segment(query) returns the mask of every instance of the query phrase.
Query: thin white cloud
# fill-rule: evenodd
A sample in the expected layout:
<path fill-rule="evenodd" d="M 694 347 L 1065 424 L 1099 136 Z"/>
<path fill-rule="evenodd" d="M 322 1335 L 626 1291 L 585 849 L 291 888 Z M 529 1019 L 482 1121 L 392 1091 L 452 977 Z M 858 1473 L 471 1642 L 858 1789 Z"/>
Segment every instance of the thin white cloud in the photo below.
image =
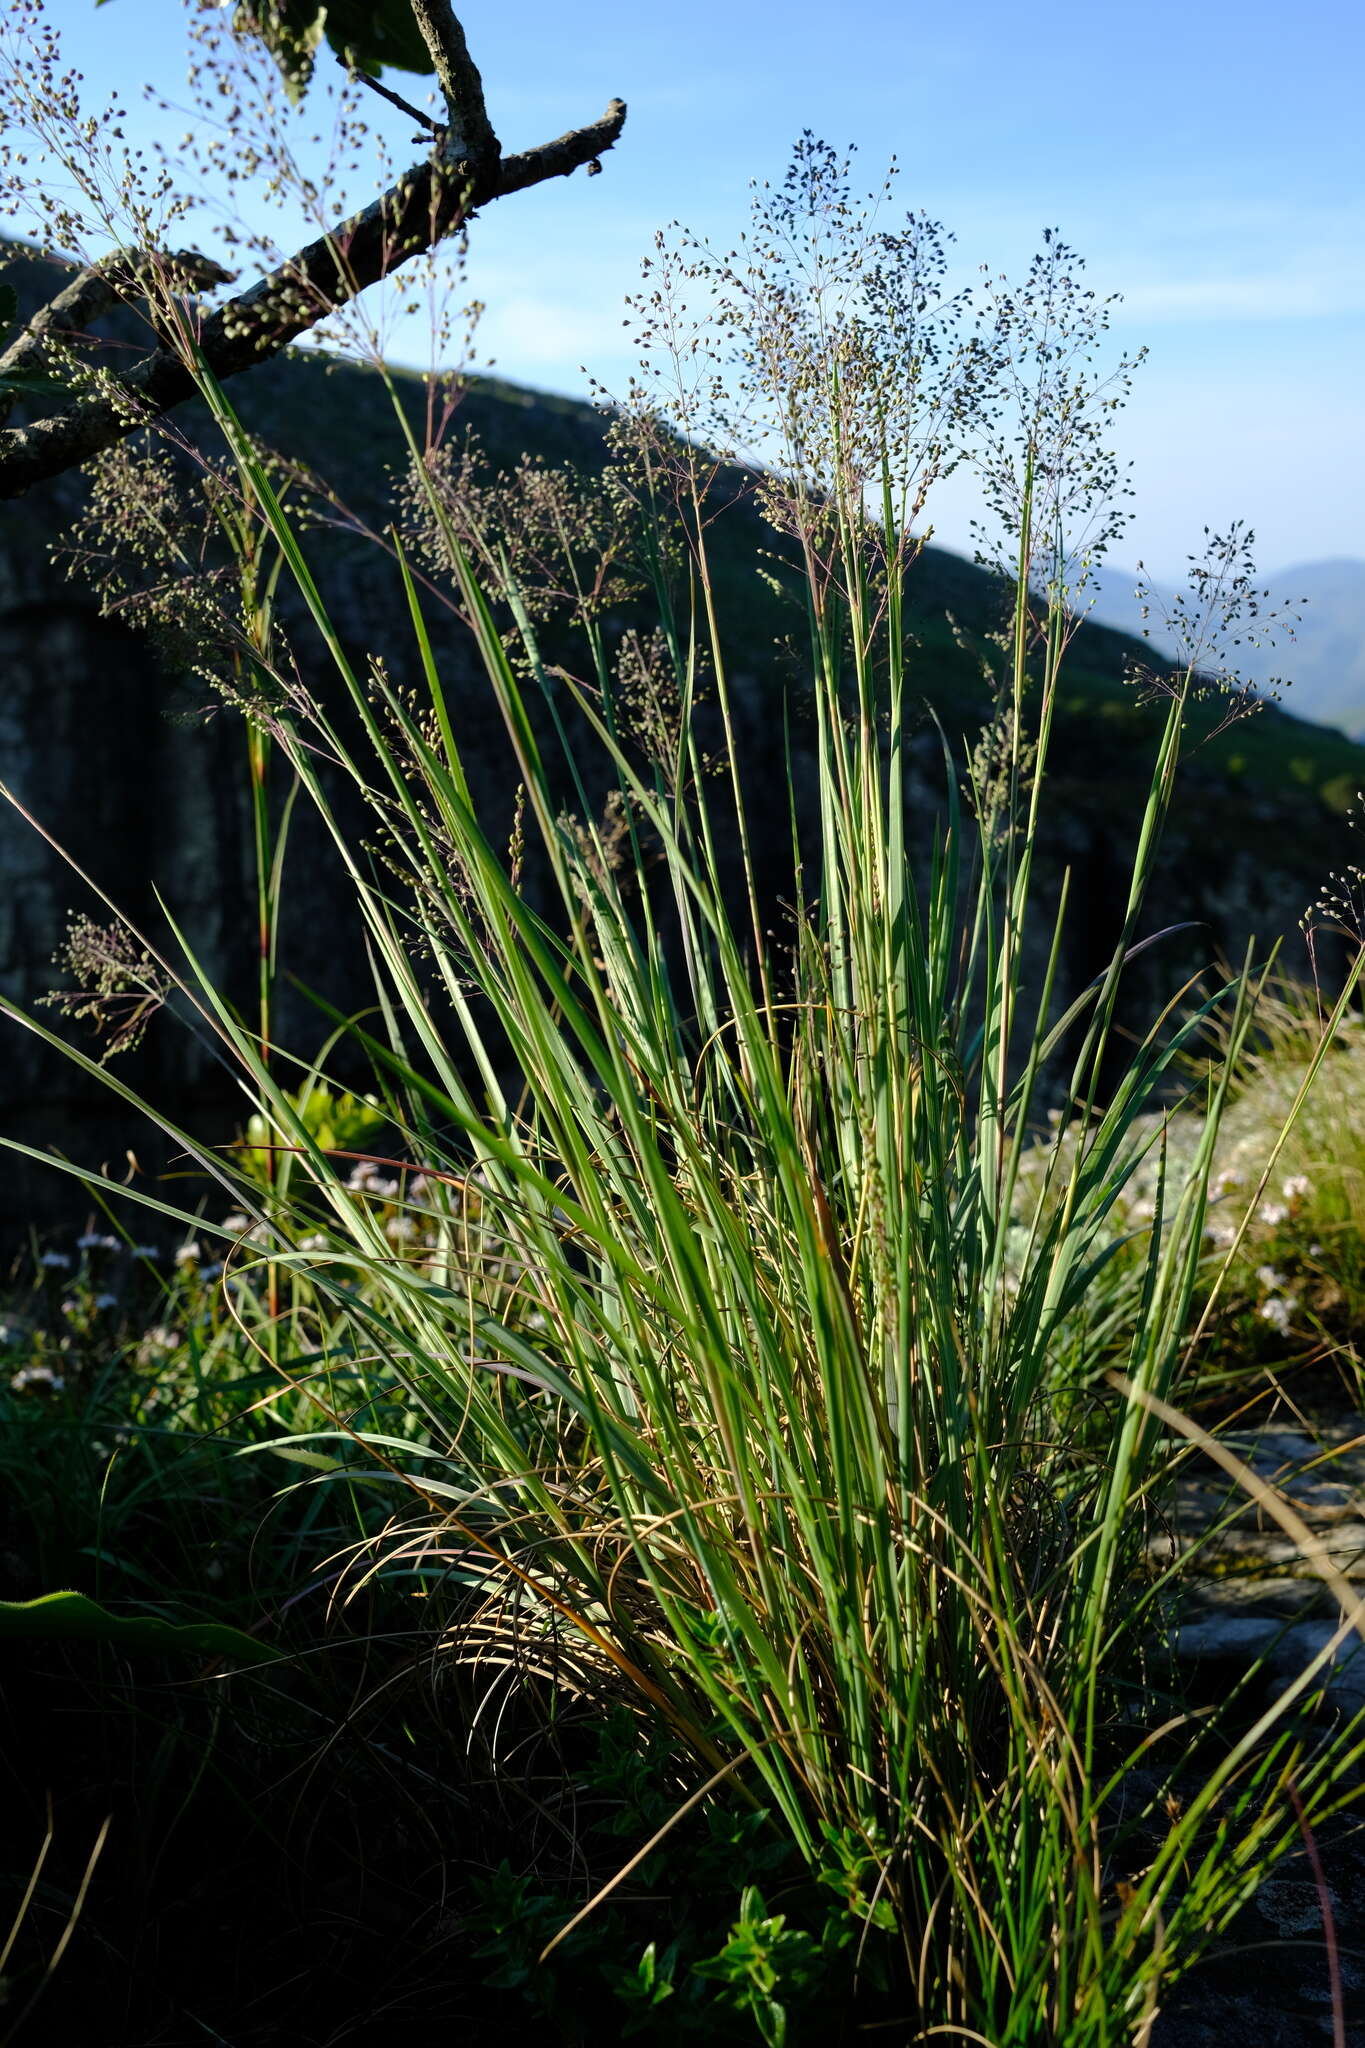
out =
<path fill-rule="evenodd" d="M 1358 266 L 1334 263 L 1327 269 L 1305 272 L 1266 269 L 1258 273 L 1206 271 L 1198 275 L 1155 278 L 1130 284 L 1123 294 L 1124 318 L 1136 322 L 1162 322 L 1331 318 L 1365 311 L 1365 277 Z"/>

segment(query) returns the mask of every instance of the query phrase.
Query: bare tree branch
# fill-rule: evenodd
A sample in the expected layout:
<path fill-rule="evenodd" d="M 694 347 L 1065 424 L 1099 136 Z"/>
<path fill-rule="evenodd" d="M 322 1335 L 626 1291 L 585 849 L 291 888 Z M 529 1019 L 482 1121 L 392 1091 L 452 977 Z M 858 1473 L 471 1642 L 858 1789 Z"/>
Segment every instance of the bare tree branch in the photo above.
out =
<path fill-rule="evenodd" d="M 161 346 L 124 371 L 104 374 L 93 394 L 63 411 L 0 432 L 0 499 L 18 497 L 39 482 L 74 468 L 196 393 L 186 358 L 191 344 L 219 380 L 271 358 L 334 310 L 464 225 L 482 204 L 587 166 L 590 170 L 619 137 L 626 117 L 625 103 L 614 99 L 599 120 L 524 153 L 500 159 L 490 128 L 492 155 L 453 164 L 442 149 L 399 179 L 385 194 L 205 318 L 192 301 L 169 296 L 186 288 L 173 272 L 156 292 L 162 329 L 176 321 L 183 329 L 180 346 Z M 473 84 L 457 81 L 462 119 L 470 120 L 471 94 L 477 89 L 477 111 L 482 112 L 482 88 L 465 52 Z M 83 287 L 84 273 L 37 316 L 52 331 L 61 299 Z M 425 0 L 429 10 L 443 8 L 453 23 L 446 0 Z"/>
<path fill-rule="evenodd" d="M 118 249 L 80 272 L 49 302 L 38 310 L 0 356 L 0 377 L 42 367 L 45 344 L 85 330 L 101 314 L 120 301 L 146 296 L 148 260 Z M 151 259 L 160 274 L 172 277 L 180 291 L 195 292 L 232 280 L 232 273 L 195 251 L 181 251 Z M 0 426 L 8 416 L 19 392 L 0 390 Z"/>
<path fill-rule="evenodd" d="M 481 76 L 470 55 L 462 28 L 448 0 L 409 0 L 410 9 L 430 54 L 447 110 L 447 122 L 443 143 L 444 160 L 452 164 L 467 160 L 472 167 L 481 168 L 497 160 L 501 148 L 487 115 Z"/>
<path fill-rule="evenodd" d="M 377 79 L 362 71 L 353 70 L 350 74 L 353 83 L 357 83 L 372 91 L 412 119 L 415 125 L 430 132 L 439 133 L 439 125 L 425 112 L 415 107 L 407 100 Z"/>

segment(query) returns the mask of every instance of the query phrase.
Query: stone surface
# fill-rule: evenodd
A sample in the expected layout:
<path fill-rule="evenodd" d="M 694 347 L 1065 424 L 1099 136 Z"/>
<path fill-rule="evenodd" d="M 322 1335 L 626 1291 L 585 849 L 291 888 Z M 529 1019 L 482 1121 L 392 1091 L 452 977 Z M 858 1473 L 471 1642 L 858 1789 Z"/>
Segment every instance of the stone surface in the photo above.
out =
<path fill-rule="evenodd" d="M 1336 1636 L 1340 1643 L 1309 1689 L 1322 1695 L 1314 1711 L 1340 1725 L 1365 1710 L 1365 1646 L 1353 1629 L 1341 1636 L 1337 1596 L 1290 1543 L 1274 1517 L 1239 1491 L 1213 1462 L 1199 1455 L 1185 1466 L 1169 1528 L 1152 1548 L 1159 1562 L 1169 1557 L 1172 1545 L 1196 1546 L 1195 1574 L 1174 1643 L 1197 1698 L 1223 1698 L 1240 1685 L 1253 1708 L 1264 1705 L 1298 1677 Z M 1303 2048 L 1344 2038 L 1335 2030 L 1321 1891 L 1304 1851 L 1289 1858 L 1262 1886 L 1208 1959 L 1177 1988 L 1153 2031 L 1152 2048 Z M 1308 1427 L 1278 1426 L 1224 1439 L 1260 1477 L 1285 1495 L 1353 1587 L 1365 1594 L 1365 1415 L 1307 1418 Z M 1319 1830 L 1317 1839 L 1337 1941 L 1347 2048 L 1365 2048 L 1365 1824 L 1347 1811 Z"/>

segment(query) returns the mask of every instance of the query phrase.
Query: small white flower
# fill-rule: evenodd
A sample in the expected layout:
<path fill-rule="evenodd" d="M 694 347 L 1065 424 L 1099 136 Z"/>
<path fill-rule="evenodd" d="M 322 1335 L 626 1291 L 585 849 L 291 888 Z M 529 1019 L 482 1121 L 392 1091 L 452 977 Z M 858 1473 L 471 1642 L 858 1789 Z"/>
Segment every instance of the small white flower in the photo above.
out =
<path fill-rule="evenodd" d="M 223 1230 L 236 1234 L 246 1233 L 250 1227 L 250 1222 L 247 1216 L 239 1212 L 233 1212 L 223 1219 Z"/>
<path fill-rule="evenodd" d="M 1289 1297 L 1277 1296 L 1268 1299 L 1261 1304 L 1257 1311 L 1258 1316 L 1269 1323 L 1283 1336 L 1288 1333 L 1295 1304 Z"/>
<path fill-rule="evenodd" d="M 156 1325 L 146 1330 L 142 1342 L 142 1350 L 150 1352 L 169 1352 L 175 1350 L 182 1341 L 181 1333 L 173 1327 L 164 1325 Z"/>
<path fill-rule="evenodd" d="M 185 1265 L 198 1264 L 202 1255 L 200 1245 L 195 1241 L 187 1241 L 178 1248 L 174 1256 L 176 1265 Z"/>
<path fill-rule="evenodd" d="M 80 1250 L 113 1250 L 118 1248 L 118 1239 L 111 1235 L 88 1232 L 79 1237 L 76 1242 Z"/>
<path fill-rule="evenodd" d="M 1308 1176 L 1297 1173 L 1286 1178 L 1282 1184 L 1282 1192 L 1286 1201 L 1292 1205 L 1306 1199 L 1312 1192 L 1312 1184 Z"/>
<path fill-rule="evenodd" d="M 1211 1184 L 1211 1191 L 1216 1198 L 1234 1189 L 1243 1185 L 1243 1177 L 1238 1171 L 1229 1168 L 1221 1170 L 1214 1178 Z"/>
<path fill-rule="evenodd" d="M 1154 1220 L 1156 1212 L 1156 1205 L 1154 1200 L 1150 1198 L 1142 1198 L 1132 1203 L 1130 1210 L 1130 1217 L 1136 1221 L 1145 1222 Z"/>
<path fill-rule="evenodd" d="M 68 1297 L 62 1301 L 60 1306 L 62 1315 L 73 1316 L 79 1312 L 80 1304 L 76 1297 Z"/>
<path fill-rule="evenodd" d="M 12 1390 L 21 1391 L 30 1386 L 43 1386 L 54 1392 L 62 1391 L 66 1380 L 42 1363 L 21 1368 L 10 1380 Z"/>
<path fill-rule="evenodd" d="M 1236 1225 L 1225 1219 L 1216 1219 L 1205 1224 L 1204 1234 L 1218 1249 L 1225 1249 L 1232 1245 L 1238 1234 Z"/>
<path fill-rule="evenodd" d="M 372 1193 L 377 1199 L 386 1201 L 395 1198 L 399 1191 L 399 1180 L 382 1175 L 377 1164 L 372 1161 L 361 1161 L 352 1170 L 347 1185 L 352 1191 Z"/>
<path fill-rule="evenodd" d="M 1257 1268 L 1255 1277 L 1261 1288 L 1268 1293 L 1280 1293 L 1287 1285 L 1286 1276 L 1271 1265 L 1266 1264 Z"/>
<path fill-rule="evenodd" d="M 1261 1223 L 1270 1228 L 1276 1228 L 1287 1220 L 1289 1212 L 1285 1205 L 1274 1203 L 1262 1203 L 1258 1213 L 1258 1218 Z"/>
<path fill-rule="evenodd" d="M 385 1233 L 391 1241 L 397 1243 L 409 1241 L 416 1235 L 417 1229 L 415 1221 L 410 1217 L 403 1215 L 395 1215 L 389 1219 L 385 1226 Z"/>
<path fill-rule="evenodd" d="M 44 1268 L 53 1269 L 66 1269 L 71 1266 L 72 1261 L 69 1255 L 55 1250 L 49 1250 L 42 1254 L 39 1262 Z"/>
<path fill-rule="evenodd" d="M 1324 1256 L 1324 1247 L 1321 1243 L 1313 1242 L 1308 1247 L 1308 1255 L 1316 1259 Z"/>
<path fill-rule="evenodd" d="M 325 1252 L 328 1248 L 328 1239 L 323 1233 L 314 1233 L 302 1239 L 299 1244 L 298 1249 L 305 1252 Z"/>

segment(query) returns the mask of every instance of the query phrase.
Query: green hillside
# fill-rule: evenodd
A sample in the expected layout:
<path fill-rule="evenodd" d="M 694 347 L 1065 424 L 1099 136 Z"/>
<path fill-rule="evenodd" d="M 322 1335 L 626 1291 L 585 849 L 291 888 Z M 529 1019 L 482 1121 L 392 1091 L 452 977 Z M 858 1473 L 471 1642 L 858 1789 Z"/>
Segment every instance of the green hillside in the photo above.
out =
<path fill-rule="evenodd" d="M 381 532 L 392 516 L 399 441 L 389 396 L 372 370 L 309 350 L 297 350 L 235 380 L 232 399 L 264 442 L 319 474 L 363 523 Z M 1221 800 L 1245 795 L 1287 802 L 1307 830 L 1344 813 L 1365 778 L 1365 746 L 1268 705 L 1208 742 L 1198 758 L 1196 780 Z M 908 596 L 921 656 L 917 685 L 952 737 L 977 725 L 989 699 L 980 672 L 1009 602 L 1002 582 L 958 555 L 930 546 L 913 569 Z M 1089 621 L 1080 627 L 1069 657 L 1057 768 L 1095 782 L 1141 774 L 1140 758 L 1155 718 L 1125 674 L 1135 662 L 1150 667 L 1156 659 L 1144 641 Z M 598 470 L 607 458 L 603 415 L 583 402 L 477 377 L 464 390 L 451 432 L 475 438 L 493 470 L 510 470 L 525 454 L 551 464 Z M 760 675 L 775 671 L 774 648 L 791 637 L 800 620 L 753 571 L 756 555 L 773 551 L 774 535 L 758 516 L 740 473 L 723 471 L 716 494 L 730 503 L 716 529 L 714 562 L 733 660 Z M 51 294 L 65 273 L 27 248 L 12 244 L 13 255 L 0 265 L 0 280 L 16 287 L 22 316 Z M 6 516 L 9 533 L 29 542 L 49 542 L 71 497 L 65 479 Z M 422 378 L 399 370 L 395 377 L 419 439 L 425 430 L 427 394 Z M 140 347 L 148 337 L 135 315 L 100 324 L 102 334 L 124 350 Z M 194 439 L 206 426 L 189 407 L 177 415 Z M 1206 729 L 1222 714 L 1206 712 Z"/>
<path fill-rule="evenodd" d="M 1365 734 L 1365 562 L 1349 557 L 1306 562 L 1269 574 L 1262 587 L 1261 612 L 1276 621 L 1260 646 L 1246 645 L 1242 654 L 1245 676 L 1259 687 L 1289 691 L 1288 700 L 1299 717 L 1338 728 L 1355 739 Z M 1135 575 L 1113 567 L 1100 572 L 1095 612 L 1119 628 L 1138 630 L 1142 602 L 1134 595 Z M 1156 589 L 1149 593 L 1154 622 L 1170 611 L 1172 592 Z M 1157 623 L 1153 638 L 1159 646 L 1162 637 Z"/>
<path fill-rule="evenodd" d="M 398 439 L 388 396 L 376 376 L 362 368 L 299 351 L 233 386 L 234 401 L 266 441 L 330 477 L 347 503 L 367 521 L 382 522 L 390 509 L 390 472 L 382 451 L 395 450 Z M 916 684 L 952 735 L 975 728 L 989 703 L 980 665 L 998 656 L 990 640 L 1008 614 L 1009 592 L 997 576 L 958 555 L 929 545 L 910 574 L 909 601 L 921 657 Z M 1197 757 L 1197 780 L 1234 800 L 1239 793 L 1283 799 L 1296 809 L 1341 817 L 1365 780 L 1365 746 L 1268 703 L 1206 742 Z M 1088 621 L 1080 626 L 1068 661 L 1059 765 L 1095 779 L 1144 774 L 1140 758 L 1158 717 L 1128 676 L 1133 666 L 1163 667 L 1144 640 Z M 509 470 L 528 452 L 549 464 L 599 468 L 607 458 L 604 417 L 588 404 L 476 377 L 461 398 L 455 430 L 473 435 L 493 469 Z M 758 515 L 738 473 L 726 472 L 717 493 L 731 501 L 717 525 L 714 561 L 733 660 L 758 669 L 774 666 L 774 647 L 800 629 L 799 617 L 753 572 L 756 555 L 774 550 L 774 535 Z M 417 431 L 425 419 L 426 389 L 420 377 L 398 373 Z M 1220 703 L 1195 714 L 1191 730 L 1209 732 L 1224 716 Z"/>

